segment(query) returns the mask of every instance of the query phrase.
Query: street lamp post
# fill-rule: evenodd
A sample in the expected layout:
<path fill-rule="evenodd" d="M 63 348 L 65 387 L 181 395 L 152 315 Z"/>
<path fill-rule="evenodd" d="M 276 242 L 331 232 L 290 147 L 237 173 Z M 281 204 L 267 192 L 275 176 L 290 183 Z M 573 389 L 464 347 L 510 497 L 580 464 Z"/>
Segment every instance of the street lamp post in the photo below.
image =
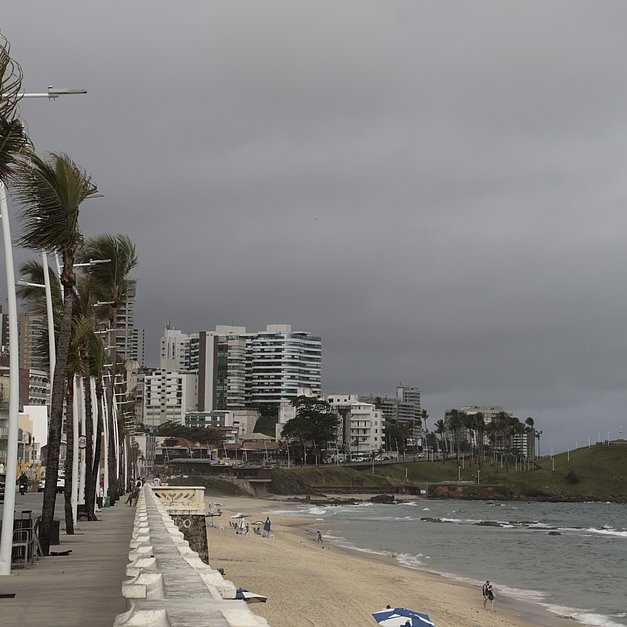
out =
<path fill-rule="evenodd" d="M 7 287 L 9 335 L 9 363 L 10 377 L 7 454 L 5 473 L 5 494 L 3 512 L 3 523 L 0 538 L 0 575 L 10 575 L 12 551 L 14 512 L 15 508 L 15 492 L 17 463 L 18 422 L 19 400 L 19 378 L 17 311 L 13 259 L 12 255 L 9 219 L 5 184 L 0 180 L 0 213 L 2 225 L 5 256 Z"/>
<path fill-rule="evenodd" d="M 17 309 L 11 235 L 5 184 L 0 180 L 0 220 L 2 225 L 7 283 L 7 300 L 8 304 L 10 392 L 9 407 L 6 470 L 5 485 L 10 486 L 5 492 L 2 530 L 0 534 L 0 575 L 11 575 L 11 565 L 15 503 L 15 487 L 16 483 L 19 399 L 19 377 Z M 82 89 L 56 89 L 50 85 L 45 95 L 21 93 L 20 98 L 45 97 L 52 101 L 61 95 L 88 93 Z"/>

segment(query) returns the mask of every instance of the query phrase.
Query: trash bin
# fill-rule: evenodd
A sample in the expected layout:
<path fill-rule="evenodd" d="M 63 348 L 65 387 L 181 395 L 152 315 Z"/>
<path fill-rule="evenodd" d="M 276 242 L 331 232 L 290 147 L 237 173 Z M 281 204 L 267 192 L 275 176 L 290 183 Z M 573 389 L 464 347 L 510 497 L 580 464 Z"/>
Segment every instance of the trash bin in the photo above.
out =
<path fill-rule="evenodd" d="M 60 520 L 52 520 L 51 524 L 50 533 L 50 545 L 60 545 Z"/>
<path fill-rule="evenodd" d="M 104 507 L 110 507 L 111 503 L 110 498 L 110 496 L 105 496 L 104 499 Z"/>

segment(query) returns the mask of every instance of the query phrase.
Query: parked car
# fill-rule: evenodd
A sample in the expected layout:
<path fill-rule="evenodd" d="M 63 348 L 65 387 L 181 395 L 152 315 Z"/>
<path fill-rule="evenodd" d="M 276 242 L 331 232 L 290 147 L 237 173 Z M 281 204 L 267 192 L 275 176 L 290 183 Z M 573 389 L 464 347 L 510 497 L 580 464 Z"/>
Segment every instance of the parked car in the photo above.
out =
<path fill-rule="evenodd" d="M 57 490 L 56 488 L 57 493 L 63 493 L 65 488 L 65 478 L 64 474 L 59 473 L 57 480 Z M 38 492 L 43 492 L 45 485 L 45 476 L 42 476 L 38 482 Z"/>

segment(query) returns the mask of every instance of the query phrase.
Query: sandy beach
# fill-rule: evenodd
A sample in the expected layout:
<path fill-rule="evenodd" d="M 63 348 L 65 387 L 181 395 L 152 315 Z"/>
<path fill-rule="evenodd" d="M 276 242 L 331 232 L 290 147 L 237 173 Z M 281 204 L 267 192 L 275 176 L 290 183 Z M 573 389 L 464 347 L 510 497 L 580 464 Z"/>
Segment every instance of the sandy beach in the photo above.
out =
<path fill-rule="evenodd" d="M 266 514 L 277 509 L 291 509 L 294 504 L 273 500 L 206 496 L 207 502 L 216 500 L 223 503 L 223 515 L 218 519 L 225 529 L 208 528 L 210 564 L 214 568 L 223 568 L 226 578 L 238 586 L 268 597 L 268 602 L 251 604 L 251 611 L 266 618 L 272 627 L 310 626 L 315 627 L 348 627 L 376 625 L 371 613 L 389 605 L 408 607 L 428 614 L 437 627 L 458 627 L 462 625 L 474 625 L 483 627 L 544 625 L 553 626 L 573 624 L 541 612 L 506 598 L 497 596 L 494 611 L 483 609 L 480 591 L 423 571 L 409 569 L 393 563 L 342 549 L 325 540 L 323 546 L 316 542 L 316 527 L 313 521 L 271 512 L 272 536 L 267 539 L 253 533 L 252 526 L 249 535 L 238 535 L 229 526 L 230 517 L 241 512 L 249 515 L 247 521 L 265 520 Z"/>

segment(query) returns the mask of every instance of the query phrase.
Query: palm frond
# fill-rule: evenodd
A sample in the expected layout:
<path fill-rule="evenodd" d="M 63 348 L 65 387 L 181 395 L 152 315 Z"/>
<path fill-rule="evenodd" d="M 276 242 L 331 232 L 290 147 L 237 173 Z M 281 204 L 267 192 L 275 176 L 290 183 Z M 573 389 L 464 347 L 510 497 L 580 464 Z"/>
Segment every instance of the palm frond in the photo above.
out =
<path fill-rule="evenodd" d="M 38 317 L 45 324 L 48 315 L 45 294 L 45 290 L 41 287 L 35 287 L 27 285 L 20 285 L 19 282 L 16 286 L 16 293 L 21 300 L 24 307 L 29 314 Z M 63 306 L 60 286 L 58 278 L 55 272 L 49 267 L 49 273 L 54 325 L 57 330 L 59 329 Z M 20 265 L 20 275 L 25 281 L 38 285 L 44 285 L 44 269 L 41 263 L 35 260 L 29 260 Z"/>
<path fill-rule="evenodd" d="M 19 163 L 13 186 L 14 196 L 21 208 L 22 235 L 18 242 L 27 248 L 50 251 L 58 251 L 65 254 L 69 250 L 73 255 L 83 239 L 78 226 L 79 210 L 83 201 L 97 195 L 97 188 L 87 173 L 79 168 L 67 155 L 51 153 L 47 160 L 29 150 L 28 158 Z"/>
<path fill-rule="evenodd" d="M 22 77 L 22 70 L 20 65 L 11 58 L 9 41 L 0 33 L 0 180 L 7 182 L 8 178 L 15 171 L 17 160 L 21 151 L 28 145 L 28 137 L 23 124 L 18 116 L 18 104 L 21 97 Z"/>
<path fill-rule="evenodd" d="M 100 260 L 109 259 L 109 262 L 86 267 L 85 272 L 93 280 L 94 288 L 99 300 L 108 301 L 113 301 L 115 307 L 119 306 L 126 296 L 129 272 L 137 265 L 138 261 L 135 245 L 128 235 L 117 235 L 103 234 L 86 240 L 77 257 L 79 262 L 86 263 L 92 260 Z"/>
<path fill-rule="evenodd" d="M 17 110 L 22 84 L 23 73 L 20 65 L 11 57 L 10 50 L 10 45 L 4 35 L 0 34 L 0 118 L 11 119 L 17 116 Z"/>

